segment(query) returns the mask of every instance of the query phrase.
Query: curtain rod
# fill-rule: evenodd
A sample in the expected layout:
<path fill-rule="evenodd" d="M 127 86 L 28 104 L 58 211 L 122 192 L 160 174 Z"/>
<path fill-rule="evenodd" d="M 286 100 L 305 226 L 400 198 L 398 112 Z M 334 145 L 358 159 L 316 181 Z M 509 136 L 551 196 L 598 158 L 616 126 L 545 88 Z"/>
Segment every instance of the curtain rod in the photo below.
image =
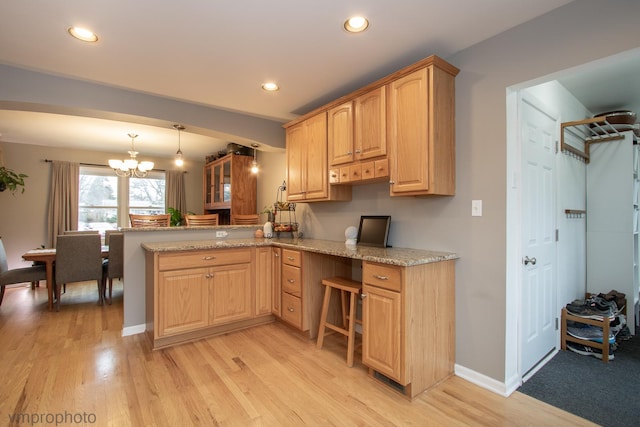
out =
<path fill-rule="evenodd" d="M 86 163 L 80 162 L 79 164 L 83 166 L 90 166 L 105 167 L 110 168 L 110 166 L 106 165 L 90 163 Z M 155 168 L 151 171 L 166 172 L 166 170 L 164 169 L 155 169 Z M 55 160 L 47 159 L 42 160 L 47 163 L 51 163 Z M 187 174 L 187 171 L 183 171 L 183 173 Z"/>

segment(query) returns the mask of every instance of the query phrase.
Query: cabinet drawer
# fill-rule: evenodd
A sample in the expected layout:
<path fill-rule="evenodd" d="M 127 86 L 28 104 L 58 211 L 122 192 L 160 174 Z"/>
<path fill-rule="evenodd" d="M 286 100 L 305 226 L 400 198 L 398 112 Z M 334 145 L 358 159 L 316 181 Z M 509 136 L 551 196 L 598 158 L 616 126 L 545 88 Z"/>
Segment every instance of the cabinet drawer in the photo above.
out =
<path fill-rule="evenodd" d="M 284 265 L 282 268 L 282 290 L 292 295 L 300 297 L 302 287 L 301 272 L 300 268 L 288 265 Z"/>
<path fill-rule="evenodd" d="M 302 267 L 301 255 L 301 251 L 286 249 L 282 249 L 282 260 L 283 264 L 290 265 L 298 267 Z"/>
<path fill-rule="evenodd" d="M 297 297 L 291 295 L 287 293 L 282 293 L 282 319 L 300 329 L 302 329 L 302 308 L 301 299 Z"/>
<path fill-rule="evenodd" d="M 400 292 L 402 287 L 401 284 L 401 267 L 375 263 L 365 262 L 363 265 L 363 283 L 383 288 Z"/>
<path fill-rule="evenodd" d="M 251 262 L 251 251 L 247 249 L 240 249 L 238 250 L 215 250 L 188 252 L 177 252 L 165 254 L 160 254 L 158 262 L 158 268 L 160 271 L 199 267 L 205 267 L 222 265 L 247 263 Z"/>

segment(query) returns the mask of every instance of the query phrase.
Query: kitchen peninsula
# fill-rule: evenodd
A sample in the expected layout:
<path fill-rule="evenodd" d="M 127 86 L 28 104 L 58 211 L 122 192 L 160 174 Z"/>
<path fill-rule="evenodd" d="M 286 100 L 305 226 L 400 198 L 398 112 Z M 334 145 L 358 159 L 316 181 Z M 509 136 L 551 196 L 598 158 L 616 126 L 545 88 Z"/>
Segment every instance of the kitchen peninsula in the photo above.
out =
<path fill-rule="evenodd" d="M 337 275 L 363 281 L 362 308 L 363 363 L 368 367 L 371 376 L 394 387 L 410 398 L 452 375 L 455 355 L 454 263 L 458 256 L 453 253 L 414 249 L 359 247 L 351 249 L 342 242 L 312 239 L 259 239 L 244 237 L 231 239 L 185 240 L 143 242 L 141 246 L 145 252 L 146 330 L 155 348 L 280 320 L 292 327 L 292 333 L 299 333 L 311 339 L 316 339 L 323 293 L 322 278 Z M 334 311 L 333 316 L 340 316 L 339 311 Z"/>

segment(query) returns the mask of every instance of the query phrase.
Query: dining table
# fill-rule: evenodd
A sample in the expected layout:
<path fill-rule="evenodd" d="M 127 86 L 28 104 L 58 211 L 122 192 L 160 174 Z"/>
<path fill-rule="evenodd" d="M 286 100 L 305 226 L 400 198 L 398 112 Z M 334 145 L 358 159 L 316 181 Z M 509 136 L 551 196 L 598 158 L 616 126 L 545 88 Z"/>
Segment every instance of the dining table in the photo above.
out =
<path fill-rule="evenodd" d="M 55 279 L 54 274 L 54 266 L 56 258 L 56 248 L 41 248 L 39 249 L 31 249 L 21 256 L 25 260 L 35 262 L 41 262 L 45 264 L 46 272 L 46 282 L 48 297 L 48 307 L 51 312 L 53 310 L 54 290 Z M 107 245 L 102 245 L 101 249 L 102 257 L 108 259 L 109 249 Z"/>

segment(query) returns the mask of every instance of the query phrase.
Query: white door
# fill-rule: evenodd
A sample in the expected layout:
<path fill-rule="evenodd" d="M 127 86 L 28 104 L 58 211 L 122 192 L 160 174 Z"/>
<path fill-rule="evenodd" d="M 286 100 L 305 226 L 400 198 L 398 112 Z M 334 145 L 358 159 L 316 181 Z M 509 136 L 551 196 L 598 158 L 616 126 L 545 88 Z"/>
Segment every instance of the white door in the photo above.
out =
<path fill-rule="evenodd" d="M 545 112 L 535 100 L 525 95 L 519 99 L 520 134 L 522 151 L 522 282 L 520 309 L 520 372 L 523 376 L 556 347 L 558 331 L 556 329 L 556 265 L 555 174 L 555 148 L 559 127 L 556 119 Z"/>

